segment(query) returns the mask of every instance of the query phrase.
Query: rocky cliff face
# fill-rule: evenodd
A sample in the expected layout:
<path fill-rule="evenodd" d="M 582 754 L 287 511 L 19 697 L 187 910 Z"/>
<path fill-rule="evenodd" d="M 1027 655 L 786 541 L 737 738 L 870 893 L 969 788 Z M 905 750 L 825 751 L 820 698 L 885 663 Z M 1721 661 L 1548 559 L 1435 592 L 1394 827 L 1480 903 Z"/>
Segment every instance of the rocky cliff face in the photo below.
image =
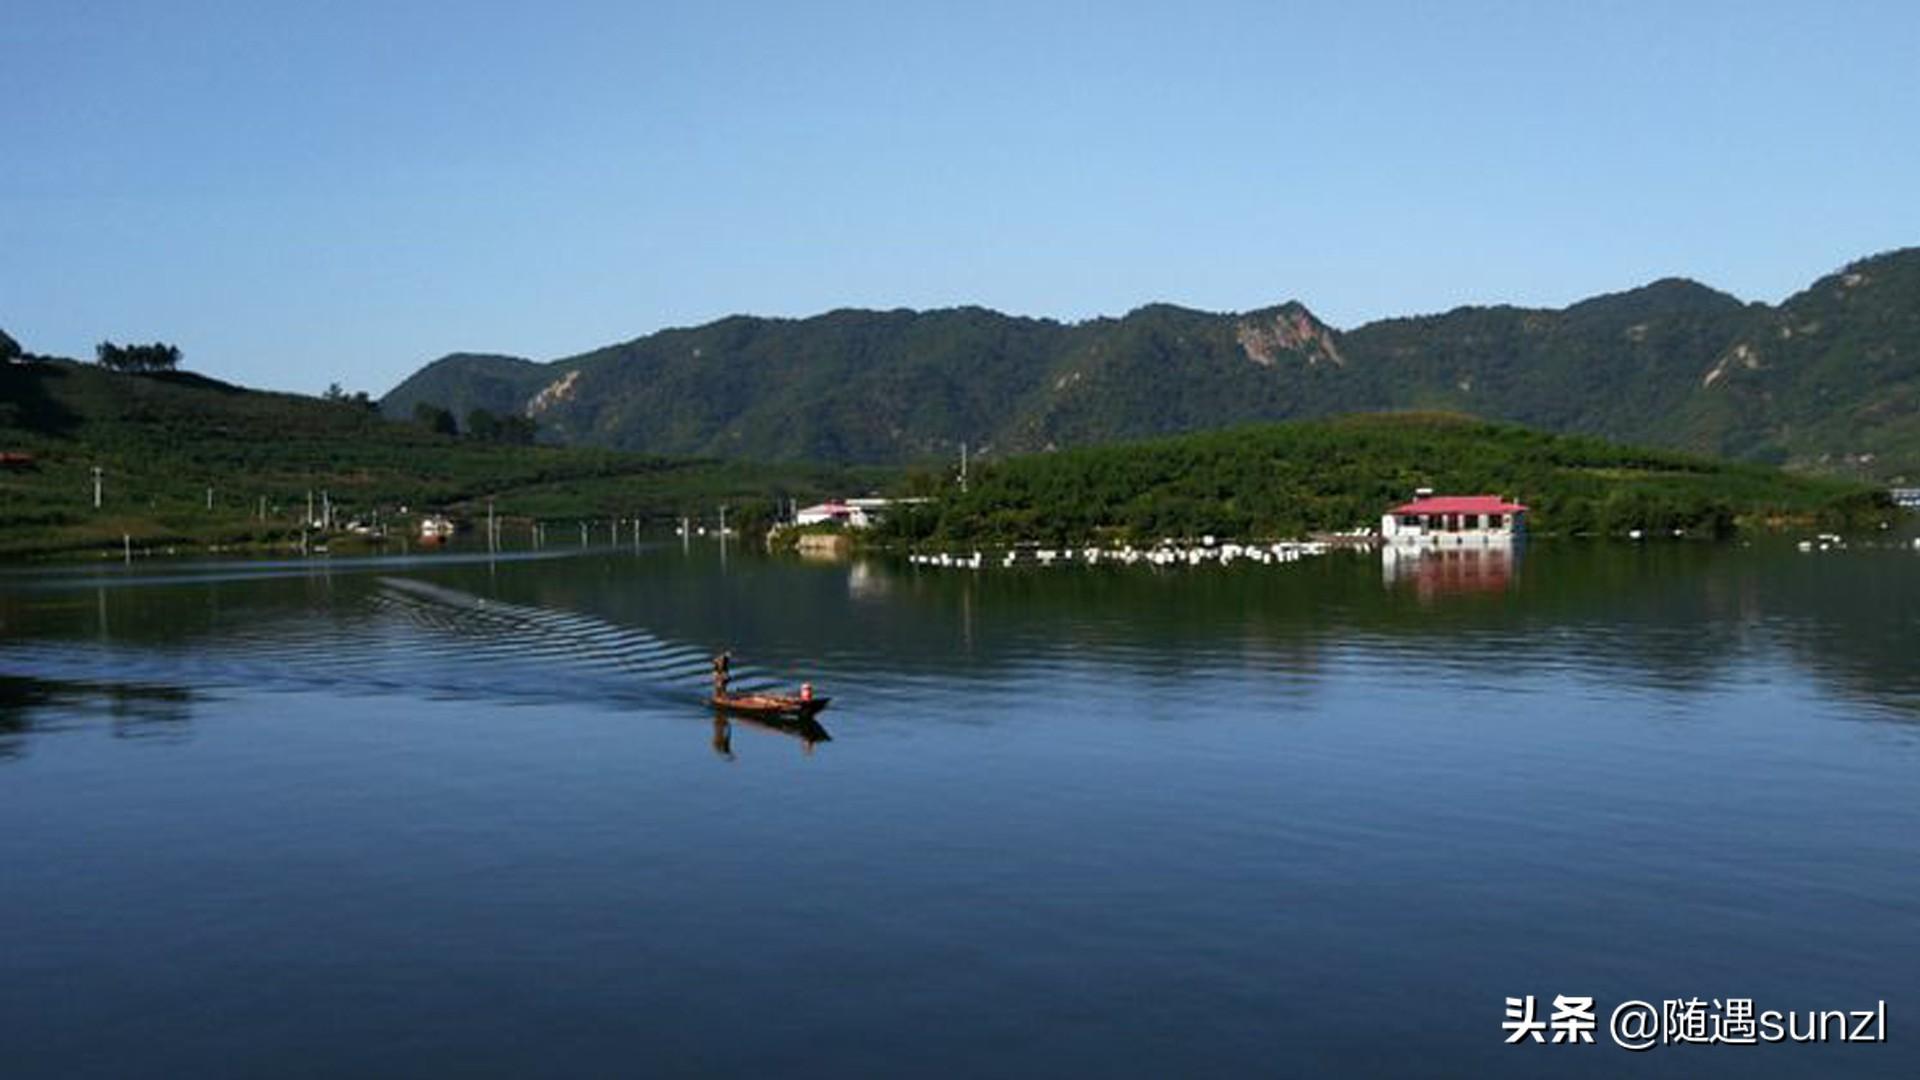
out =
<path fill-rule="evenodd" d="M 1249 361 L 1269 368 L 1284 357 L 1299 357 L 1310 365 L 1325 362 L 1340 366 L 1345 364 L 1332 331 L 1300 305 L 1291 305 L 1276 312 L 1242 318 L 1236 328 L 1236 339 Z"/>
<path fill-rule="evenodd" d="M 557 379 L 542 388 L 528 400 L 524 408 L 524 415 L 536 419 L 574 399 L 578 393 L 581 373 L 577 370 L 566 372 Z"/>

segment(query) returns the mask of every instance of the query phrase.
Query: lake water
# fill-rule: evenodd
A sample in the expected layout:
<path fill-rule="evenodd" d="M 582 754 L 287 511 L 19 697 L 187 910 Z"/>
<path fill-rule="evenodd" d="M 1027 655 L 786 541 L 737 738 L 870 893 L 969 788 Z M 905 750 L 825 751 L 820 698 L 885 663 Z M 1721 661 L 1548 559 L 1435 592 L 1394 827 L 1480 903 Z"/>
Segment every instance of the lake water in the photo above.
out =
<path fill-rule="evenodd" d="M 1347 552 L 1285 566 L 977 571 L 777 561 L 678 545 L 536 557 L 112 565 L 0 573 L 0 1037 L 7 1077 L 266 1075 L 1236 1076 L 1241 1075 L 1916 1075 L 1920 1050 L 1920 553 L 1882 549 L 1827 553 L 1681 544 L 1531 546 L 1515 560 L 1394 561 Z M 1621 1001 L 1752 998 L 1757 1010 L 1888 1010 L 1884 1044 L 1616 1048 L 1606 1026 Z M 724 645 L 745 685 L 815 683 L 835 700 L 816 731 L 719 724 L 699 705 L 707 655 Z M 1596 998 L 1596 1045 L 1505 1045 L 1504 1001 Z"/>

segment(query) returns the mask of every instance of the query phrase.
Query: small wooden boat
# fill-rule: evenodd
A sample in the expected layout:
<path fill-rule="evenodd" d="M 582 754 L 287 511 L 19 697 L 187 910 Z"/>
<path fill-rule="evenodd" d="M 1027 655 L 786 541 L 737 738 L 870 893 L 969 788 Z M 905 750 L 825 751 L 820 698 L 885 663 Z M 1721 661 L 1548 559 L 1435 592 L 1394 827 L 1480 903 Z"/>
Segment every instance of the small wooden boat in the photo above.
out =
<path fill-rule="evenodd" d="M 715 709 L 750 717 L 778 717 L 787 716 L 808 718 L 826 708 L 831 698 L 821 697 L 804 698 L 797 695 L 742 694 L 738 695 L 713 695 L 708 700 L 708 704 Z"/>

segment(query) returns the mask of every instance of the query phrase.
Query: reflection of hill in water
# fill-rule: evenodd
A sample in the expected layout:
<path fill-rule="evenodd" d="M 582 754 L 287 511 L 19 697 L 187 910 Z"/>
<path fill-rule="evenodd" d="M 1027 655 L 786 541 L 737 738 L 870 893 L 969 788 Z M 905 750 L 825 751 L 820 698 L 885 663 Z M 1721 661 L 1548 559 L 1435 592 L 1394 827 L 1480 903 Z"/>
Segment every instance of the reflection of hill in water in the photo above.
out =
<path fill-rule="evenodd" d="M 976 572 L 915 568 L 887 561 L 825 568 L 736 559 L 723 576 L 710 561 L 684 569 L 664 562 L 632 569 L 637 588 L 614 588 L 611 577 L 589 586 L 590 571 L 543 578 L 533 585 L 544 603 L 601 605 L 677 639 L 734 641 L 759 656 L 774 651 L 791 663 L 830 658 L 837 665 L 967 677 L 998 665 L 1053 660 L 1112 661 L 1163 675 L 1219 665 L 1252 665 L 1309 672 L 1363 653 L 1388 662 L 1487 672 L 1553 668 L 1685 694 L 1747 666 L 1793 662 L 1855 698 L 1908 710 L 1920 703 L 1920 672 L 1908 657 L 1920 638 L 1920 561 L 1909 552 L 1873 551 L 1807 557 L 1782 546 L 1741 547 L 1700 544 L 1533 543 L 1504 571 L 1492 564 L 1441 569 L 1438 587 L 1383 585 L 1378 554 L 1340 553 L 1283 567 L 1206 568 L 1161 572 L 1132 568 Z"/>
<path fill-rule="evenodd" d="M 895 681 L 906 696 L 915 678 L 982 679 L 1009 665 L 1114 665 L 1149 676 L 1174 678 L 1208 670 L 1257 669 L 1310 674 L 1356 662 L 1475 677 L 1553 670 L 1681 694 L 1789 661 L 1855 699 L 1911 711 L 1920 700 L 1920 673 L 1909 659 L 1920 638 L 1920 560 L 1910 552 L 1865 551 L 1809 556 L 1782 549 L 1682 544 L 1532 544 L 1512 563 L 1415 563 L 1403 573 L 1371 553 L 1339 553 L 1282 567 L 1195 568 L 1170 572 L 1123 568 L 972 572 L 913 568 L 887 561 L 823 565 L 732 555 L 724 569 L 710 547 L 685 556 L 676 548 L 498 565 L 434 565 L 239 581 L 186 581 L 129 588 L 70 586 L 0 591 L 0 616 L 15 638 L 0 654 L 52 644 L 108 643 L 117 653 L 269 661 L 344 686 L 400 691 L 458 683 L 481 695 L 532 686 L 557 695 L 636 695 L 648 679 L 696 689 L 704 654 L 729 645 L 773 683 L 809 675 L 839 684 Z M 397 616 L 383 575 L 434 583 L 536 612 L 544 628 L 460 617 L 440 628 Z"/>
<path fill-rule="evenodd" d="M 1383 584 L 1377 554 L 1343 553 L 1286 566 L 1156 572 L 1132 568 L 974 572 L 915 568 L 889 562 L 825 568 L 736 560 L 724 577 L 713 567 L 636 569 L 643 587 L 600 592 L 567 577 L 546 578 L 536 585 L 544 603 L 610 605 L 629 618 L 684 640 L 723 640 L 803 666 L 809 660 L 965 678 L 1007 663 L 1107 660 L 1166 676 L 1212 666 L 1258 666 L 1309 673 L 1364 653 L 1384 661 L 1472 671 L 1566 670 L 1683 694 L 1752 665 L 1792 662 L 1859 699 L 1905 710 L 1920 704 L 1920 673 L 1908 658 L 1920 638 L 1920 560 L 1901 552 L 1855 552 L 1823 558 L 1780 549 L 1688 544 L 1594 544 L 1529 545 L 1510 565 L 1444 566 L 1430 587 Z"/>
<path fill-rule="evenodd" d="M 133 685 L 108 682 L 63 681 L 0 675 L 0 759 L 19 757 L 25 754 L 29 735 L 51 730 L 53 726 L 74 726 L 95 721 L 106 721 L 114 738 L 179 740 L 190 736 L 192 693 L 175 687 Z"/>

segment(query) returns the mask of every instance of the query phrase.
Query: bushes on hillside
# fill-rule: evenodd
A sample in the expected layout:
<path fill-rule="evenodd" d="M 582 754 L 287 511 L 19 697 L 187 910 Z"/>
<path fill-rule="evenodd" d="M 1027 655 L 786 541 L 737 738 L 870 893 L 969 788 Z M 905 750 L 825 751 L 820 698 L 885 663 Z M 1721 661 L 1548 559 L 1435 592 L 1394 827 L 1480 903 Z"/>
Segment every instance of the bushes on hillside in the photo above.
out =
<path fill-rule="evenodd" d="M 533 445 L 537 432 L 537 424 L 533 419 L 524 416 L 495 414 L 485 409 L 473 409 L 467 417 L 467 435 L 479 441 L 509 445 Z"/>
<path fill-rule="evenodd" d="M 172 371 L 176 370 L 182 358 L 181 350 L 177 346 L 159 342 L 142 345 L 121 346 L 109 341 L 103 341 L 96 346 L 96 357 L 99 364 L 111 370 L 127 373 L 146 373 Z"/>

